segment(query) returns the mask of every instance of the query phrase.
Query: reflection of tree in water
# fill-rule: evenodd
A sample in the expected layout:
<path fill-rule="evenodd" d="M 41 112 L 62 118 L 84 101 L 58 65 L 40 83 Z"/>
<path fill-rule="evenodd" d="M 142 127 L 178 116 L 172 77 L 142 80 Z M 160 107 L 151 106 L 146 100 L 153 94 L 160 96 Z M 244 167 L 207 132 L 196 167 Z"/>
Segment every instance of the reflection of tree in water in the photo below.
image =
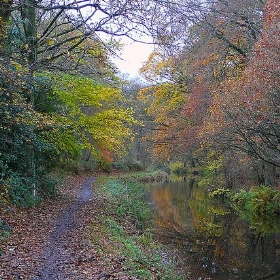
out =
<path fill-rule="evenodd" d="M 165 237 L 170 238 L 169 243 L 177 242 L 184 246 L 182 251 L 186 254 L 186 258 L 193 264 L 193 277 L 209 277 L 212 279 L 255 279 L 270 279 L 274 280 L 279 279 L 280 257 L 280 234 L 271 234 L 262 236 L 250 229 L 247 222 L 240 219 L 235 213 L 230 213 L 228 209 L 217 201 L 208 197 L 206 189 L 199 187 L 193 180 L 189 186 L 186 182 L 178 182 L 166 184 L 152 188 L 152 194 L 156 207 L 157 214 L 156 218 L 156 222 Z"/>
<path fill-rule="evenodd" d="M 157 216 L 156 223 L 161 225 L 161 227 L 173 232 L 177 233 L 178 235 L 182 235 L 193 232 L 193 228 L 191 224 L 188 224 L 192 217 L 187 217 L 191 215 L 189 210 L 188 201 L 184 198 L 188 196 L 188 191 L 190 194 L 190 190 L 188 189 L 181 190 L 180 187 L 176 187 L 177 183 L 172 186 L 172 189 L 168 187 L 158 188 L 153 189 L 153 198 L 156 204 L 157 208 Z"/>

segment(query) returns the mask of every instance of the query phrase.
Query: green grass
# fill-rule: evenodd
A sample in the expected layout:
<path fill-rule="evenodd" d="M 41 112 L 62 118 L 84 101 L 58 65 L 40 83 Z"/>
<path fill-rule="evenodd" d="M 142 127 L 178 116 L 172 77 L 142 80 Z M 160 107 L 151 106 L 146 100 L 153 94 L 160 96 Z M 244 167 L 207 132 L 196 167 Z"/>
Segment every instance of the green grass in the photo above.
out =
<path fill-rule="evenodd" d="M 147 204 L 147 193 L 145 187 L 138 182 L 133 182 L 114 178 L 101 178 L 97 181 L 98 189 L 98 195 L 104 198 L 106 207 L 106 211 L 99 224 L 99 234 L 94 233 L 93 243 L 99 247 L 99 258 L 108 259 L 108 254 L 116 259 L 120 260 L 121 264 L 126 275 L 136 277 L 139 279 L 154 279 L 173 280 L 171 279 L 181 280 L 186 279 L 183 275 L 178 272 L 177 263 L 171 255 L 167 262 L 162 256 L 166 254 L 164 246 L 158 242 L 154 236 L 152 221 L 153 214 Z"/>

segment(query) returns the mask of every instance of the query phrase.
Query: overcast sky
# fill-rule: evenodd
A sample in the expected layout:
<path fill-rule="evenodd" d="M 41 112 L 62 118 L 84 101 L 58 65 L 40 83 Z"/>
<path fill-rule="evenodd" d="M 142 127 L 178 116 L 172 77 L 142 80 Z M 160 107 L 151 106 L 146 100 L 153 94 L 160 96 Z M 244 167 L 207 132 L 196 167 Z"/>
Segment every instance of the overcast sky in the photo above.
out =
<path fill-rule="evenodd" d="M 150 54 L 153 50 L 153 45 L 144 44 L 140 43 L 133 42 L 129 39 L 125 39 L 124 41 L 125 45 L 122 52 L 121 56 L 123 60 L 114 58 L 112 60 L 120 70 L 123 73 L 129 74 L 130 77 L 136 77 L 138 74 L 139 69 L 141 68 L 143 64 L 148 58 Z"/>

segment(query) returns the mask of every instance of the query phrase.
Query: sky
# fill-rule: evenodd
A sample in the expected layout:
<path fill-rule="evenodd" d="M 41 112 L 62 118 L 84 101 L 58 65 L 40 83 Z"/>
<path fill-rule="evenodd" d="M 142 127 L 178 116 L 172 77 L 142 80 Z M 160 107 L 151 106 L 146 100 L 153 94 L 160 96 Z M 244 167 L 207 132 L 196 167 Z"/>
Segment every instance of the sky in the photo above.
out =
<path fill-rule="evenodd" d="M 139 73 L 138 73 L 145 61 L 146 61 L 153 50 L 153 45 L 146 44 L 142 43 L 134 42 L 126 38 L 122 40 L 125 45 L 121 54 L 120 55 L 121 59 L 113 58 L 112 60 L 116 65 L 122 73 L 127 74 L 132 78 L 138 77 Z"/>

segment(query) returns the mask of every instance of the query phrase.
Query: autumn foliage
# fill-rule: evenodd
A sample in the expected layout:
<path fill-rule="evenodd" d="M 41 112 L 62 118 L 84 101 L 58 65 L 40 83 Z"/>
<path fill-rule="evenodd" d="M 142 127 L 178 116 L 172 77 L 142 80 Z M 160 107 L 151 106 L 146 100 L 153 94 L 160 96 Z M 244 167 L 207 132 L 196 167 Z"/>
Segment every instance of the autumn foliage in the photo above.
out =
<path fill-rule="evenodd" d="M 254 47 L 252 54 L 248 57 L 248 61 L 244 71 L 240 76 L 227 79 L 221 85 L 215 94 L 213 104 L 210 109 L 210 119 L 206 122 L 207 132 L 215 138 L 220 143 L 245 152 L 272 164 L 279 166 L 279 137 L 278 133 L 279 129 L 279 68 L 280 64 L 279 55 L 280 40 L 279 23 L 279 3 L 273 3 L 273 1 L 268 1 L 265 8 L 266 15 L 262 35 Z"/>
<path fill-rule="evenodd" d="M 203 156 L 213 149 L 224 156 L 224 163 L 223 170 L 227 172 L 227 176 L 232 177 L 229 173 L 238 168 L 227 161 L 231 158 L 235 158 L 236 162 L 252 167 L 256 171 L 259 182 L 265 181 L 269 184 L 275 184 L 274 180 L 266 181 L 265 177 L 270 176 L 275 177 L 275 167 L 280 165 L 279 146 L 279 72 L 280 63 L 279 58 L 280 38 L 279 23 L 280 6 L 279 1 L 267 1 L 264 6 L 256 5 L 247 10 L 248 14 L 241 14 L 248 2 L 237 3 L 232 6 L 233 15 L 223 3 L 217 3 L 214 10 L 207 14 L 208 19 L 201 19 L 200 24 L 193 24 L 189 30 L 189 43 L 179 51 L 166 50 L 156 56 L 152 56 L 142 69 L 145 75 L 149 77 L 160 77 L 166 80 L 179 91 L 182 98 L 179 108 L 169 117 L 163 118 L 170 108 L 167 102 L 161 103 L 158 93 L 159 84 L 150 88 L 151 97 L 148 112 L 152 112 L 157 128 L 150 133 L 154 142 L 156 154 L 170 160 L 180 159 L 186 161 Z M 172 90 L 169 100 L 175 97 L 176 91 Z M 160 82 L 159 78 L 152 81 Z M 161 104 L 160 110 L 157 104 Z"/>

